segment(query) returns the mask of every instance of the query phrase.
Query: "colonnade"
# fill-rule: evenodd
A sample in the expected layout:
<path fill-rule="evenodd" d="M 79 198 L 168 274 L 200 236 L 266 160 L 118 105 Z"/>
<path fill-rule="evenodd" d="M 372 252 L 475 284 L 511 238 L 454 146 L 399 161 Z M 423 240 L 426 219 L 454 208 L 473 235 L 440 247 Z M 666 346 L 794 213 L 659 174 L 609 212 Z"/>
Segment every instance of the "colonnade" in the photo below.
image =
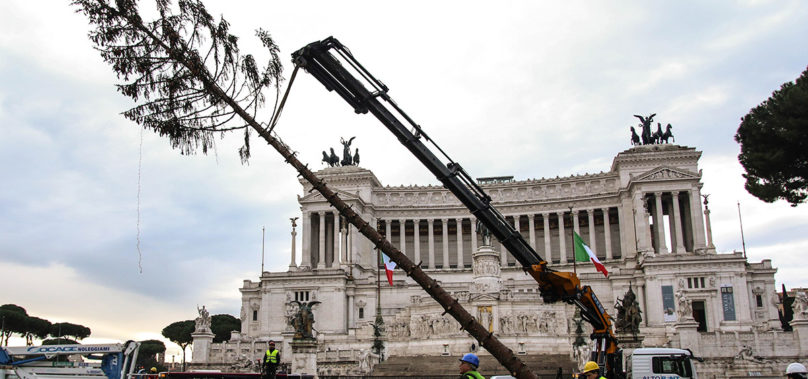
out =
<path fill-rule="evenodd" d="M 570 263 L 574 258 L 572 250 L 572 230 L 576 231 L 596 252 L 601 259 L 611 260 L 621 256 L 619 212 L 616 207 L 595 208 L 549 212 L 507 215 L 506 220 L 513 223 L 514 227 L 544 259 L 557 263 Z M 380 232 L 416 263 L 421 262 L 423 267 L 429 269 L 445 269 L 471 267 L 471 255 L 483 241 L 477 235 L 475 217 L 453 217 L 403 218 L 381 218 L 378 223 Z M 516 261 L 498 241 L 493 241 L 494 247 L 499 249 L 503 265 L 515 265 Z M 619 236 L 615 240 L 611 237 L 615 233 Z"/>
<path fill-rule="evenodd" d="M 506 219 L 518 230 L 540 256 L 552 263 L 570 263 L 574 259 L 572 241 L 573 230 L 591 247 L 602 261 L 622 258 L 628 250 L 660 254 L 693 252 L 706 249 L 705 227 L 699 192 L 694 190 L 660 192 L 633 192 L 634 225 L 624 223 L 619 206 L 611 206 L 506 215 Z M 417 218 L 397 217 L 384 217 L 376 220 L 377 228 L 410 259 L 428 269 L 447 269 L 471 267 L 471 255 L 481 243 L 476 231 L 476 220 L 473 216 L 459 217 L 438 217 Z M 355 254 L 351 226 L 342 220 L 336 211 L 304 211 L 301 266 L 319 269 L 332 268 L 351 263 Z M 499 249 L 503 266 L 516 265 L 516 260 L 494 239 L 494 248 Z M 636 246 L 622 246 L 632 239 L 621 239 L 621 233 L 630 229 L 635 229 Z"/>
<path fill-rule="evenodd" d="M 353 249 L 353 234 L 351 225 L 343 220 L 337 211 L 320 211 L 316 212 L 303 212 L 303 230 L 301 267 L 318 268 L 316 269 L 333 268 L 351 263 L 354 255 L 347 253 Z"/>
<path fill-rule="evenodd" d="M 703 250 L 706 248 L 705 236 L 705 228 L 699 192 L 695 190 L 679 191 L 636 192 L 634 198 L 635 220 L 638 224 L 637 231 L 637 247 L 639 251 L 646 251 L 661 254 L 673 253 L 678 254 Z"/>

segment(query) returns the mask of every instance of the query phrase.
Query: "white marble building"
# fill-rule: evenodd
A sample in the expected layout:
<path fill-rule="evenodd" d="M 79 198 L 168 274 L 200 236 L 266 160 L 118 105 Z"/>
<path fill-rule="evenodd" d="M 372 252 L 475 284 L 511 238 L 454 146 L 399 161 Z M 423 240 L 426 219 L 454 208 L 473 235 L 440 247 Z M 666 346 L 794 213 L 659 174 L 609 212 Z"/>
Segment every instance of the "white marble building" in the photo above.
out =
<path fill-rule="evenodd" d="M 614 301 L 632 287 L 638 298 L 643 318 L 640 328 L 644 346 L 685 347 L 709 359 L 699 367 L 707 376 L 731 377 L 726 365 L 741 367 L 734 375 L 769 375 L 796 358 L 808 356 L 808 325 L 796 332 L 782 332 L 778 318 L 773 266 L 769 260 L 749 262 L 739 253 L 718 254 L 712 242 L 708 209 L 702 206 L 700 152 L 693 148 L 673 145 L 638 146 L 617 154 L 608 172 L 552 179 L 520 180 L 504 177 L 479 180 L 497 207 L 554 270 L 573 271 L 571 230 L 576 230 L 610 270 L 608 279 L 587 264 L 576 265 L 581 282 L 592 286 L 601 301 L 615 317 Z M 225 361 L 239 354 L 260 356 L 268 339 L 283 342 L 281 350 L 290 351 L 289 300 L 320 301 L 314 308 L 321 371 L 344 372 L 372 342 L 372 326 L 378 301 L 386 324 L 386 355 L 461 354 L 469 351 L 473 341 L 423 290 L 402 272 L 396 271 L 392 288 L 381 273 L 380 301 L 377 297 L 376 253 L 371 243 L 340 219 L 338 213 L 306 182 L 301 182 L 301 252 L 298 260 L 293 249 L 288 272 L 265 272 L 257 281 L 245 280 L 242 289 L 242 333 L 228 343 L 212 345 L 208 362 Z M 505 343 L 520 354 L 572 353 L 574 307 L 561 303 L 543 304 L 536 283 L 495 240 L 492 249 L 483 249 L 472 214 L 446 189 L 434 186 L 383 186 L 372 172 L 356 166 L 325 168 L 317 174 L 362 216 L 436 280 Z"/>

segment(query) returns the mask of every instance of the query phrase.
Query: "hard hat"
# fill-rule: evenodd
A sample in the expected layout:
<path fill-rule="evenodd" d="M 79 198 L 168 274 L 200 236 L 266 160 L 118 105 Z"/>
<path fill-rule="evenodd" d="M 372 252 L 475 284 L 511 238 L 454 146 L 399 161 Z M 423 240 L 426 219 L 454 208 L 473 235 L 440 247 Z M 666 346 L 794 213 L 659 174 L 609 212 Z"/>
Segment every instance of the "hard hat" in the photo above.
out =
<path fill-rule="evenodd" d="M 587 373 L 592 371 L 599 370 L 600 367 L 599 366 L 596 362 L 592 361 L 587 361 L 582 371 L 582 373 Z"/>
<path fill-rule="evenodd" d="M 479 367 L 479 359 L 475 354 L 471 353 L 466 353 L 460 360 L 460 361 L 468 363 L 474 366 L 475 367 Z"/>
<path fill-rule="evenodd" d="M 155 367 L 151 367 L 150 372 L 157 372 L 157 368 Z"/>
<path fill-rule="evenodd" d="M 786 375 L 793 374 L 801 373 L 804 374 L 808 373 L 808 371 L 804 365 L 800 363 L 794 363 L 788 364 L 786 371 Z"/>

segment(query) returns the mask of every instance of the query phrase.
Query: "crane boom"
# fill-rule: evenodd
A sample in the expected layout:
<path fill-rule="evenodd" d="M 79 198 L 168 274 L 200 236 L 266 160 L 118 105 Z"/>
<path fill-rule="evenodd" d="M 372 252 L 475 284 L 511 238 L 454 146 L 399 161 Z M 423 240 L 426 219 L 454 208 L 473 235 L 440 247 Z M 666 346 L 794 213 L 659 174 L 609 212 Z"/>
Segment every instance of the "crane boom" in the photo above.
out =
<path fill-rule="evenodd" d="M 522 236 L 491 204 L 491 198 L 466 172 L 459 163 L 452 160 L 390 97 L 387 86 L 370 74 L 337 39 L 330 37 L 321 41 L 313 42 L 292 54 L 294 64 L 305 69 L 330 91 L 335 91 L 360 114 L 371 113 L 450 191 L 454 194 L 487 229 L 494 235 L 509 252 L 538 283 L 543 300 L 548 303 L 562 301 L 579 306 L 584 320 L 593 326 L 592 338 L 595 342 L 596 359 L 607 368 L 606 376 L 611 379 L 620 376 L 616 369 L 617 343 L 611 329 L 610 317 L 589 286 L 581 286 L 576 274 L 568 272 L 558 272 L 547 267 L 547 263 L 527 242 Z M 430 142 L 444 159 L 435 154 L 424 142 Z"/>

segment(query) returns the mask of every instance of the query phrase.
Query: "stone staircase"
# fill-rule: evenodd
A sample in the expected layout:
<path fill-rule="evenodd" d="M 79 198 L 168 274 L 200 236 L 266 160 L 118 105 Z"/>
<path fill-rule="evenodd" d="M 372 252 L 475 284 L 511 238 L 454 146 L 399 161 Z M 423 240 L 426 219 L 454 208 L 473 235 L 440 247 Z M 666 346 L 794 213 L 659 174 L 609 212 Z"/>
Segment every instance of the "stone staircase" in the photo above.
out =
<path fill-rule="evenodd" d="M 391 357 L 374 367 L 371 377 L 408 377 L 431 378 L 454 378 L 458 377 L 459 356 L 397 356 Z M 573 373 L 577 370 L 576 365 L 568 355 L 523 355 L 518 357 L 524 361 L 540 379 L 556 379 L 559 367 L 562 371 L 560 378 L 565 379 L 571 378 Z M 487 378 L 496 375 L 508 375 L 507 370 L 503 367 L 490 355 L 483 355 L 480 357 L 481 363 L 480 372 Z"/>

